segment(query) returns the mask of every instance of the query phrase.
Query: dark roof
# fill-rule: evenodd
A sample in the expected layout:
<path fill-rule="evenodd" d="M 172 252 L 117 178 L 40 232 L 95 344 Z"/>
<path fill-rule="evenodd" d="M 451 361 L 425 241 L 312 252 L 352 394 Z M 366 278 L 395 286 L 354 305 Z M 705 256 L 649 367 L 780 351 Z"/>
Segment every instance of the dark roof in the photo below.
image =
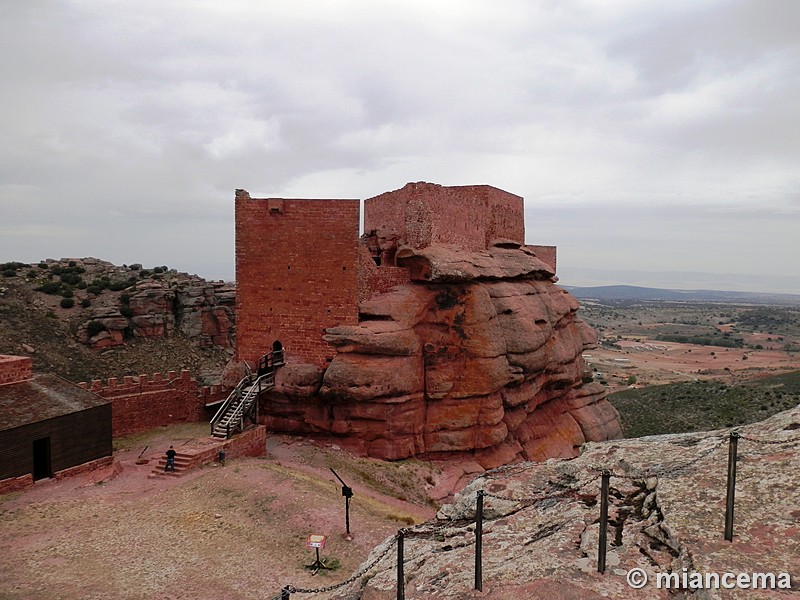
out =
<path fill-rule="evenodd" d="M 84 410 L 109 403 L 110 401 L 57 376 L 50 374 L 39 374 L 28 380 L 4 385 L 0 385 L 0 431 L 2 431 Z"/>

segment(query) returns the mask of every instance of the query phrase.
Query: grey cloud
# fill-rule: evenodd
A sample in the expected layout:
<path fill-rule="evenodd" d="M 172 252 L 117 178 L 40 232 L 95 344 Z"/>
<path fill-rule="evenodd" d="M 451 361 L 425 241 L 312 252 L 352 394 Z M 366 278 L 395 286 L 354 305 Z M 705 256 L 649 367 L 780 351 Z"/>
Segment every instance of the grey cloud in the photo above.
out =
<path fill-rule="evenodd" d="M 490 183 L 528 198 L 528 231 L 537 236 L 541 223 L 566 258 L 597 265 L 651 262 L 652 269 L 676 266 L 755 270 L 771 262 L 787 271 L 797 267 L 770 256 L 767 242 L 790 243 L 786 232 L 797 205 L 800 116 L 795 101 L 800 87 L 796 3 L 722 0 L 678 3 L 507 2 L 377 3 L 258 2 L 193 3 L 144 1 L 135 3 L 7 2 L 0 10 L 0 73 L 8 83 L 0 92 L 0 203 L 6 216 L 0 251 L 5 260 L 86 253 L 124 262 L 170 263 L 185 270 L 232 273 L 233 189 L 244 187 L 259 195 L 368 197 L 419 179 L 448 184 Z M 758 260 L 737 260 L 737 235 L 758 246 Z M 677 253 L 662 236 L 664 222 L 674 223 L 685 249 Z M 744 230 L 740 211 L 752 210 L 763 236 Z M 791 215 L 782 220 L 758 212 L 764 207 Z M 703 207 L 731 209 L 710 217 Z M 710 242 L 728 250 L 707 252 Z"/>

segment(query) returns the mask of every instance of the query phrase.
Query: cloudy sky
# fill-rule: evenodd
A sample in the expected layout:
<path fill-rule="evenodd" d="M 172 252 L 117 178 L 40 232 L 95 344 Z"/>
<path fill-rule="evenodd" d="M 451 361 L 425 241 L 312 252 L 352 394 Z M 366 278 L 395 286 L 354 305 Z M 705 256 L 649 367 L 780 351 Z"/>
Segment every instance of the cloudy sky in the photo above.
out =
<path fill-rule="evenodd" d="M 121 263 L 163 264 L 211 278 L 232 279 L 234 266 L 233 198 L 236 187 L 261 197 L 367 198 L 418 180 L 450 185 L 490 184 L 525 197 L 527 242 L 558 245 L 561 282 L 576 285 L 619 283 L 676 287 L 800 292 L 800 2 L 794 0 L 216 0 L 197 1 L 27 0 L 0 2 L 0 261 L 93 256 Z"/>

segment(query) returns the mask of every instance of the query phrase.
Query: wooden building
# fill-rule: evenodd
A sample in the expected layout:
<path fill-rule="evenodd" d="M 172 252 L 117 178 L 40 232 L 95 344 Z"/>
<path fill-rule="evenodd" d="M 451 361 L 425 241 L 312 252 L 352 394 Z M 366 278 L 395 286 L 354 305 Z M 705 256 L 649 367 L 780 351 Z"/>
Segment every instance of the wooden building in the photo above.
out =
<path fill-rule="evenodd" d="M 112 405 L 108 400 L 52 374 L 32 375 L 30 358 L 0 355 L 0 480 L 21 477 L 30 474 L 34 480 L 52 477 L 55 473 L 112 455 Z"/>

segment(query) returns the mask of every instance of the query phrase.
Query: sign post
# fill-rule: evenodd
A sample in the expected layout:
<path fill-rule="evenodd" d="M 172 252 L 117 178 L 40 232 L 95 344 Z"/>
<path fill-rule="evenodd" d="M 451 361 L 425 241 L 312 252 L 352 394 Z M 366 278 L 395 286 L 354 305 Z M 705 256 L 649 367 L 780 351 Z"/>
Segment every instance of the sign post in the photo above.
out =
<path fill-rule="evenodd" d="M 311 565 L 307 565 L 306 568 L 314 570 L 313 571 L 312 575 L 314 575 L 321 569 L 332 569 L 324 564 L 324 559 L 320 560 L 320 549 L 324 549 L 328 536 L 313 534 L 308 536 L 306 543 L 307 548 L 315 550 L 315 560 Z"/>
<path fill-rule="evenodd" d="M 350 501 L 353 495 L 352 488 L 346 485 L 333 468 L 330 468 L 331 471 L 342 485 L 342 495 L 345 499 L 346 517 L 346 539 L 349 541 L 353 539 L 350 533 L 350 526 L 349 509 Z"/>

